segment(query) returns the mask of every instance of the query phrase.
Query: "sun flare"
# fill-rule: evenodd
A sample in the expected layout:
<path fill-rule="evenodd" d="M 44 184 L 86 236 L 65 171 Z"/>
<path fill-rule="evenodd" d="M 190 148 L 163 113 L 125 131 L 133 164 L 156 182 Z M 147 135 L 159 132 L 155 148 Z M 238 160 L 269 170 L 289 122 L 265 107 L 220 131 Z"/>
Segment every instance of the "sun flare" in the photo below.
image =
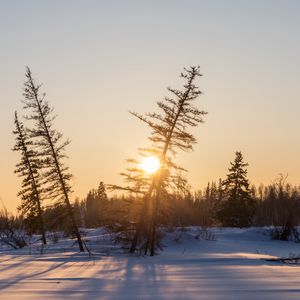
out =
<path fill-rule="evenodd" d="M 152 174 L 156 172 L 159 168 L 160 167 L 160 163 L 158 159 L 152 156 L 144 158 L 140 165 L 141 169 L 146 172 L 150 174 Z"/>

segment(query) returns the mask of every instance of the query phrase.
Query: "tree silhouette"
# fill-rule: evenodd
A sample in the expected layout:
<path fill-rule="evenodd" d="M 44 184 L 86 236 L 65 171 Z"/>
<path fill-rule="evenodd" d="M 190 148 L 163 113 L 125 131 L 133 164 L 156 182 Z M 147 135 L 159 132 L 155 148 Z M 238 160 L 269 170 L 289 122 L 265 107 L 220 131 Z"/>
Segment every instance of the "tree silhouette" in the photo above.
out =
<path fill-rule="evenodd" d="M 30 136 L 34 141 L 39 155 L 42 159 L 41 166 L 44 170 L 43 175 L 43 182 L 46 186 L 44 189 L 49 199 L 64 203 L 72 223 L 74 233 L 77 238 L 80 251 L 84 251 L 83 243 L 81 237 L 74 215 L 69 198 L 71 190 L 70 180 L 72 176 L 68 171 L 68 167 L 63 162 L 64 158 L 66 158 L 65 149 L 69 142 L 70 141 L 62 141 L 62 134 L 57 131 L 53 128 L 53 120 L 56 118 L 52 116 L 53 109 L 49 106 L 48 102 L 45 98 L 45 94 L 40 94 L 40 89 L 41 85 L 35 84 L 30 70 L 27 66 L 26 71 L 26 80 L 24 84 L 24 101 L 23 99 L 24 109 L 32 111 L 30 115 L 25 116 L 26 119 L 34 122 L 34 127 L 30 129 Z"/>
<path fill-rule="evenodd" d="M 15 112 L 15 131 L 13 131 L 16 137 L 15 147 L 14 145 L 13 151 L 19 151 L 21 154 L 21 161 L 16 165 L 16 169 L 15 171 L 19 176 L 23 178 L 22 183 L 22 189 L 18 194 L 21 198 L 22 203 L 18 208 L 22 211 L 23 215 L 31 217 L 31 218 L 37 216 L 39 223 L 39 229 L 42 236 L 42 240 L 43 244 L 46 244 L 46 239 L 41 201 L 40 184 L 39 167 L 40 161 L 36 152 L 32 148 L 33 143 L 30 139 L 22 123 L 18 119 L 17 112 Z"/>
<path fill-rule="evenodd" d="M 181 76 L 185 81 L 182 91 L 168 87 L 168 91 L 171 93 L 171 97 L 165 97 L 163 101 L 156 102 L 161 113 L 148 113 L 143 115 L 132 112 L 133 115 L 150 127 L 151 131 L 149 138 L 152 146 L 143 150 L 150 154 L 154 154 L 159 158 L 161 167 L 157 173 L 153 176 L 147 193 L 144 199 L 144 205 L 141 214 L 141 218 L 137 226 L 136 231 L 131 247 L 130 252 L 135 252 L 137 243 L 139 242 L 142 231 L 145 227 L 148 232 L 145 252 L 147 252 L 147 247 L 150 246 L 150 255 L 154 256 L 157 243 L 156 236 L 157 230 L 160 201 L 164 194 L 170 177 L 170 168 L 177 168 L 169 154 L 174 155 L 180 150 L 185 151 L 192 150 L 194 144 L 197 142 L 193 134 L 188 131 L 188 127 L 194 127 L 203 121 L 202 117 L 207 113 L 199 110 L 193 105 L 194 100 L 202 93 L 194 83 L 197 77 L 201 76 L 199 67 L 185 68 Z M 144 221 L 149 199 L 151 199 L 151 222 L 145 226 Z"/>
<path fill-rule="evenodd" d="M 107 196 L 105 185 L 103 182 L 104 181 L 100 181 L 97 191 L 97 195 L 99 198 L 100 199 L 103 201 L 107 201 L 108 197 Z"/>
<path fill-rule="evenodd" d="M 86 223 L 88 227 L 95 227 L 103 225 L 102 223 L 105 218 L 104 217 L 104 212 L 105 208 L 107 205 L 108 198 L 106 193 L 106 189 L 104 184 L 101 180 L 97 189 L 90 190 L 87 195 L 85 202 L 86 214 Z"/>
<path fill-rule="evenodd" d="M 248 164 L 243 161 L 243 154 L 238 150 L 235 154 L 234 162 L 230 162 L 231 166 L 228 170 L 227 178 L 222 182 L 223 188 L 223 197 L 221 207 L 218 213 L 219 218 L 224 226 L 243 227 L 250 226 L 252 217 L 253 217 L 255 210 L 255 204 L 254 200 L 251 196 L 251 192 L 249 188 L 249 183 L 247 177 L 247 168 Z"/>

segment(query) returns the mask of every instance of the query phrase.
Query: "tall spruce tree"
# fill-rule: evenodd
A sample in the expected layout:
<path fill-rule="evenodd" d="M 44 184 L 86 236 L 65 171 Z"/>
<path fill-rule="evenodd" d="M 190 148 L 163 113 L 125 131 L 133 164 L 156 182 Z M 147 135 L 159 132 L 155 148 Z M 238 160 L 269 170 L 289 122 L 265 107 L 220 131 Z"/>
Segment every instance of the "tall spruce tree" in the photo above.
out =
<path fill-rule="evenodd" d="M 21 204 L 18 208 L 22 213 L 26 217 L 31 220 L 37 218 L 39 225 L 39 230 L 41 234 L 43 244 L 46 244 L 46 236 L 45 232 L 43 216 L 41 192 L 39 171 L 39 167 L 40 161 L 36 152 L 32 149 L 33 143 L 30 139 L 26 130 L 23 125 L 18 119 L 17 112 L 15 112 L 15 129 L 13 132 L 16 137 L 15 147 L 14 145 L 13 151 L 17 151 L 21 153 L 21 158 L 20 163 L 17 164 L 15 171 L 19 176 L 23 178 L 22 183 L 22 188 L 18 194 L 21 198 Z"/>
<path fill-rule="evenodd" d="M 43 175 L 43 183 L 45 186 L 44 190 L 49 200 L 57 201 L 55 203 L 64 203 L 71 221 L 73 228 L 73 230 L 78 242 L 80 251 L 84 251 L 83 243 L 76 221 L 70 200 L 71 187 L 70 182 L 72 175 L 69 173 L 68 168 L 63 161 L 66 157 L 65 151 L 66 147 L 69 143 L 69 141 L 62 141 L 62 134 L 53 128 L 53 121 L 55 118 L 52 114 L 53 110 L 49 105 L 47 100 L 45 98 L 45 94 L 41 94 L 40 91 L 41 85 L 35 83 L 29 68 L 27 66 L 26 71 L 26 80 L 24 84 L 24 101 L 23 99 L 24 109 L 31 111 L 25 118 L 34 122 L 34 127 L 30 129 L 30 136 L 34 141 L 39 157 L 43 158 L 41 161 L 41 166 L 44 170 Z"/>
<path fill-rule="evenodd" d="M 251 192 L 249 188 L 249 182 L 247 176 L 247 169 L 248 163 L 243 162 L 243 154 L 238 150 L 235 154 L 234 162 L 230 163 L 231 167 L 229 168 L 229 172 L 226 179 L 222 182 L 223 190 L 223 196 L 222 203 L 220 209 L 218 213 L 218 217 L 224 226 L 239 227 L 246 227 L 251 225 L 251 221 L 255 211 L 255 202 L 251 195 Z"/>
<path fill-rule="evenodd" d="M 197 77 L 201 76 L 199 67 L 185 68 L 181 76 L 186 81 L 182 90 L 167 88 L 172 95 L 157 103 L 160 113 L 149 113 L 142 115 L 135 113 L 131 113 L 136 117 L 147 125 L 152 130 L 149 139 L 152 144 L 150 148 L 144 150 L 149 153 L 154 154 L 160 159 L 160 169 L 152 178 L 148 191 L 144 197 L 144 203 L 140 220 L 137 225 L 135 233 L 130 250 L 130 252 L 135 252 L 137 244 L 140 243 L 141 236 L 147 236 L 147 240 L 145 244 L 145 253 L 147 253 L 147 248 L 150 247 L 150 255 L 153 256 L 158 242 L 157 235 L 158 218 L 160 202 L 166 191 L 171 168 L 176 166 L 172 161 L 170 154 L 174 155 L 180 150 L 185 151 L 192 150 L 194 144 L 197 142 L 193 134 L 188 131 L 188 127 L 194 127 L 203 121 L 202 117 L 207 113 L 199 110 L 194 104 L 195 99 L 202 93 L 194 83 Z M 149 207 L 148 202 L 151 202 L 151 214 L 150 221 L 146 225 L 144 220 L 148 221 L 145 215 Z M 146 230 L 146 234 L 142 232 Z"/>

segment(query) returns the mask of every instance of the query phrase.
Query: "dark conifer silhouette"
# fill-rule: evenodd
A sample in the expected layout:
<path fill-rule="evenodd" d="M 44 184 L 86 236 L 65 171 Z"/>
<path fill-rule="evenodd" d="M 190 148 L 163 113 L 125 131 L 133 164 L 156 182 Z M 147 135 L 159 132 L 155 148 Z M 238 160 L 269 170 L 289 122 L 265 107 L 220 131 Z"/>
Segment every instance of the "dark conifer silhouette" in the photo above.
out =
<path fill-rule="evenodd" d="M 69 144 L 69 141 L 62 141 L 62 134 L 57 131 L 53 128 L 53 122 L 54 118 L 52 114 L 53 110 L 49 105 L 47 100 L 45 98 L 45 94 L 40 94 L 40 89 L 41 85 L 35 84 L 30 70 L 27 66 L 26 73 L 26 80 L 24 84 L 24 99 L 23 101 L 25 110 L 30 110 L 30 114 L 24 117 L 34 122 L 34 127 L 30 129 L 30 135 L 33 139 L 39 156 L 43 158 L 41 167 L 43 168 L 43 183 L 45 186 L 44 190 L 47 195 L 49 200 L 51 199 L 65 204 L 67 211 L 72 223 L 74 233 L 77 238 L 80 251 L 84 251 L 83 243 L 81 237 L 73 212 L 69 197 L 71 190 L 70 180 L 72 176 L 68 171 L 68 167 L 63 162 L 64 158 L 66 158 L 65 151 L 66 146 Z"/>
<path fill-rule="evenodd" d="M 15 131 L 13 131 L 16 137 L 16 142 L 13 151 L 19 151 L 21 154 L 21 161 L 16 165 L 16 169 L 15 171 L 19 176 L 23 178 L 21 191 L 17 194 L 21 197 L 21 204 L 18 208 L 25 217 L 32 218 L 38 217 L 39 229 L 42 236 L 42 240 L 43 244 L 46 244 L 46 237 L 43 218 L 41 191 L 40 183 L 39 168 L 40 161 L 36 152 L 32 149 L 33 143 L 29 138 L 28 134 L 22 123 L 18 119 L 17 112 L 15 112 Z"/>
<path fill-rule="evenodd" d="M 151 208 L 152 209 L 150 226 L 146 226 L 148 231 L 147 235 L 148 239 L 146 243 L 146 253 L 148 245 L 150 248 L 150 253 L 152 257 L 155 253 L 155 249 L 157 244 L 156 237 L 158 221 L 158 216 L 160 201 L 166 190 L 167 179 L 170 174 L 170 168 L 175 167 L 169 154 L 176 154 L 179 150 L 186 151 L 191 150 L 196 141 L 195 137 L 186 129 L 189 127 L 194 127 L 204 120 L 201 118 L 207 113 L 199 110 L 193 104 L 194 100 L 202 93 L 194 83 L 197 77 L 201 76 L 199 67 L 191 67 L 184 70 L 181 76 L 186 82 L 183 87 L 183 91 L 171 88 L 168 89 L 172 96 L 166 98 L 162 101 L 156 102 L 161 113 L 149 113 L 142 115 L 135 113 L 131 113 L 136 117 L 145 123 L 150 127 L 151 131 L 149 139 L 152 143 L 152 147 L 144 150 L 149 153 L 157 155 L 160 161 L 161 166 L 159 170 L 152 179 L 149 190 L 144 199 L 144 208 L 142 209 L 140 221 L 136 229 L 136 232 L 131 247 L 130 252 L 136 251 L 136 246 L 140 239 L 141 233 L 145 226 L 144 222 L 146 209 L 149 198 L 152 199 Z"/>
<path fill-rule="evenodd" d="M 101 180 L 97 189 L 94 189 L 88 192 L 85 202 L 86 214 L 86 225 L 89 227 L 95 227 L 103 225 L 104 224 L 102 224 L 105 219 L 104 212 L 107 205 L 108 198 L 106 193 L 106 189 L 104 184 Z"/>
<path fill-rule="evenodd" d="M 105 185 L 103 181 L 100 181 L 97 191 L 97 195 L 99 198 L 100 199 L 103 201 L 107 201 L 108 197 L 107 196 L 106 189 Z"/>
<path fill-rule="evenodd" d="M 227 178 L 222 182 L 223 188 L 223 197 L 220 211 L 218 213 L 219 218 L 224 226 L 243 227 L 250 226 L 255 210 L 255 204 L 254 200 L 251 195 L 251 192 L 249 188 L 249 182 L 247 176 L 247 168 L 248 164 L 243 161 L 243 156 L 241 152 L 237 151 L 235 154 L 234 162 L 230 162 L 231 166 L 228 170 Z"/>

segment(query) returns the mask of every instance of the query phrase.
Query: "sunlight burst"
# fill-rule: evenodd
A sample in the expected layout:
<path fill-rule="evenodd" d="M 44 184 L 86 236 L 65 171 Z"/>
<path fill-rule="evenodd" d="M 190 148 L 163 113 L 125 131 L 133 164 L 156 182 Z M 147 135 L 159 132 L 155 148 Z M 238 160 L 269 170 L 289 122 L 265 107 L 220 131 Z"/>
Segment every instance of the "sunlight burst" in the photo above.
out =
<path fill-rule="evenodd" d="M 160 167 L 160 163 L 158 159 L 152 156 L 144 158 L 140 165 L 141 169 L 146 172 L 150 174 L 152 174 L 156 172 L 159 168 Z"/>

